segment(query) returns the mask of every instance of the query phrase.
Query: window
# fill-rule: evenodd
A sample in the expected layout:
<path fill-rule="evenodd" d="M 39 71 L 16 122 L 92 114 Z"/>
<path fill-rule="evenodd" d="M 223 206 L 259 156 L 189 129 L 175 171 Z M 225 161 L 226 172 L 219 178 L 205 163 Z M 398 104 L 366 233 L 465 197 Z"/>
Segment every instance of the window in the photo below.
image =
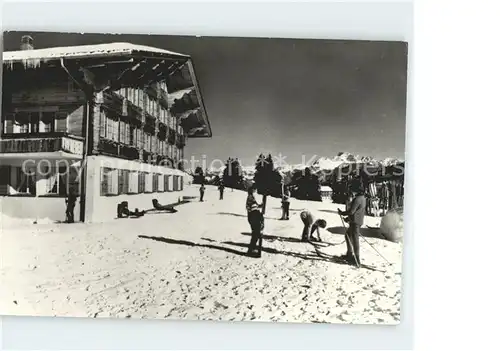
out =
<path fill-rule="evenodd" d="M 139 93 L 139 97 L 138 102 L 140 108 L 144 108 L 144 95 L 142 91 Z"/>
<path fill-rule="evenodd" d="M 41 115 L 40 132 L 44 132 L 49 133 L 54 131 L 55 127 L 55 113 L 53 112 L 42 112 Z"/>
<path fill-rule="evenodd" d="M 125 194 L 129 193 L 129 171 L 120 169 L 118 172 L 118 194 Z"/>
<path fill-rule="evenodd" d="M 142 130 L 138 128 L 136 130 L 136 144 L 137 148 L 143 148 L 144 146 L 144 134 Z"/>
<path fill-rule="evenodd" d="M 118 194 L 118 180 L 116 176 L 117 174 L 116 170 L 106 167 L 102 167 L 101 170 L 101 196 L 111 195 L 115 195 Z"/>
<path fill-rule="evenodd" d="M 152 190 L 154 192 L 159 192 L 159 175 L 160 174 L 156 173 L 153 175 L 153 179 Z"/>
<path fill-rule="evenodd" d="M 145 144 L 144 149 L 148 151 L 149 152 L 151 152 L 151 135 L 149 134 L 145 134 L 146 139 L 145 137 L 146 146 Z"/>
<path fill-rule="evenodd" d="M 47 194 L 51 194 L 64 196 L 68 194 L 69 190 L 69 172 L 65 166 L 60 166 L 59 168 L 51 167 L 52 168 L 47 167 L 45 170 L 45 174 L 47 175 L 46 192 Z"/>
<path fill-rule="evenodd" d="M 58 132 L 66 132 L 67 130 L 67 120 L 68 116 L 67 112 L 56 112 L 55 115 L 55 131 Z"/>
<path fill-rule="evenodd" d="M 112 119 L 108 117 L 110 116 L 104 116 L 104 119 L 106 119 L 106 138 L 110 140 L 118 141 L 118 121 Z"/>
<path fill-rule="evenodd" d="M 135 89 L 133 88 L 129 88 L 130 97 L 129 100 L 133 103 L 134 103 L 135 91 Z"/>
<path fill-rule="evenodd" d="M 143 143 L 142 148 L 143 146 L 144 150 L 148 151 L 148 137 L 149 135 L 147 133 L 143 133 Z"/>
<path fill-rule="evenodd" d="M 126 131 L 125 127 L 125 123 L 121 121 L 118 121 L 119 137 L 119 142 L 122 142 L 122 144 L 125 140 Z"/>
<path fill-rule="evenodd" d="M 140 106 L 139 104 L 140 96 L 142 92 L 140 89 L 135 89 L 134 103 L 136 106 Z"/>
<path fill-rule="evenodd" d="M 13 179 L 11 179 L 11 185 L 14 189 L 16 194 L 27 194 L 36 195 L 36 174 L 34 168 L 23 169 L 23 167 L 15 167 L 13 174 Z"/>
<path fill-rule="evenodd" d="M 144 172 L 139 172 L 138 177 L 138 193 L 143 193 L 145 192 L 146 180 L 146 173 Z"/>
<path fill-rule="evenodd" d="M 123 124 L 124 128 L 124 139 L 125 140 L 121 141 L 128 145 L 129 144 L 131 143 L 131 139 L 130 124 L 126 123 Z"/>
<path fill-rule="evenodd" d="M 40 113 L 38 112 L 31 112 L 30 115 L 30 133 L 38 133 L 40 128 Z"/>
<path fill-rule="evenodd" d="M 28 133 L 29 129 L 29 124 L 30 114 L 25 112 L 15 113 L 14 132 L 15 133 Z"/>
<path fill-rule="evenodd" d="M 50 106 L 42 107 L 35 111 L 26 112 L 26 111 L 17 112 L 17 113 L 6 114 L 4 129 L 5 133 L 39 133 L 64 132 L 66 131 L 67 117 L 67 113 L 61 112 L 47 111 L 54 108 Z"/>

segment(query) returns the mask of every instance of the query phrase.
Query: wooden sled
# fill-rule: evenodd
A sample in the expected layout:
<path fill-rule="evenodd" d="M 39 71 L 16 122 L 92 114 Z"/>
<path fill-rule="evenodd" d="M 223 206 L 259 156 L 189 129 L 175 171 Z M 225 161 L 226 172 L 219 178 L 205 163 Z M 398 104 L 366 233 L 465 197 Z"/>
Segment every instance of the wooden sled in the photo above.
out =
<path fill-rule="evenodd" d="M 173 206 L 169 205 L 161 205 L 158 201 L 157 199 L 153 199 L 152 202 L 154 209 L 152 210 L 162 212 L 174 213 L 179 212 Z"/>

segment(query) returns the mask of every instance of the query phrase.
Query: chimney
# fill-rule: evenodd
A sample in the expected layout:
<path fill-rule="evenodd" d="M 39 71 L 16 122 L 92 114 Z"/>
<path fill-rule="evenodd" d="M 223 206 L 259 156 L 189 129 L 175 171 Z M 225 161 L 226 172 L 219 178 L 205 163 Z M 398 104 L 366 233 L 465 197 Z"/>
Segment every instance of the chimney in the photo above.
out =
<path fill-rule="evenodd" d="M 34 48 L 33 43 L 33 39 L 31 36 L 27 35 L 21 37 L 21 44 L 20 49 L 23 50 L 33 50 Z"/>

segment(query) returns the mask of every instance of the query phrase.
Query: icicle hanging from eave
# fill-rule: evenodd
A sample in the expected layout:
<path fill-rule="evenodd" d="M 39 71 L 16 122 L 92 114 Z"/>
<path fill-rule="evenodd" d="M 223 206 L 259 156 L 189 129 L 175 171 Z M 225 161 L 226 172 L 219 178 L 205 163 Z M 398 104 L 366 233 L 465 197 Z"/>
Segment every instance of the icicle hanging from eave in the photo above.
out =
<path fill-rule="evenodd" d="M 42 63 L 49 61 L 49 59 L 31 58 L 23 58 L 19 60 L 12 60 L 7 63 L 4 62 L 10 70 L 14 70 L 15 63 L 19 62 L 23 64 L 24 69 L 35 69 L 40 67 Z"/>
<path fill-rule="evenodd" d="M 37 58 L 27 58 L 29 59 L 24 59 L 22 60 L 24 68 L 27 69 L 29 68 L 34 69 L 40 67 L 41 63 L 41 59 Z"/>

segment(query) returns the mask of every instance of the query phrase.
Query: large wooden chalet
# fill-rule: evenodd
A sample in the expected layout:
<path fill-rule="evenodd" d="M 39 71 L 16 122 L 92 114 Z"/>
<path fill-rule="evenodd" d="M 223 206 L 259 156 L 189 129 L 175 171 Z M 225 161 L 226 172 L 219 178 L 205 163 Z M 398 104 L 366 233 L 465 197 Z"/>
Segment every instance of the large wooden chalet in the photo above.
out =
<path fill-rule="evenodd" d="M 190 56 L 156 48 L 125 43 L 118 43 L 38 49 L 33 49 L 32 37 L 23 37 L 21 51 L 3 52 L 3 86 L 0 137 L 0 211 L 12 217 L 64 219 L 65 205 L 64 199 L 71 190 L 81 196 L 74 215 L 82 221 L 98 222 L 116 218 L 116 203 L 128 200 L 130 208 L 151 208 L 151 199 L 156 198 L 162 203 L 176 202 L 181 196 L 187 174 L 183 170 L 184 147 L 188 138 L 211 137 L 212 133 Z"/>

